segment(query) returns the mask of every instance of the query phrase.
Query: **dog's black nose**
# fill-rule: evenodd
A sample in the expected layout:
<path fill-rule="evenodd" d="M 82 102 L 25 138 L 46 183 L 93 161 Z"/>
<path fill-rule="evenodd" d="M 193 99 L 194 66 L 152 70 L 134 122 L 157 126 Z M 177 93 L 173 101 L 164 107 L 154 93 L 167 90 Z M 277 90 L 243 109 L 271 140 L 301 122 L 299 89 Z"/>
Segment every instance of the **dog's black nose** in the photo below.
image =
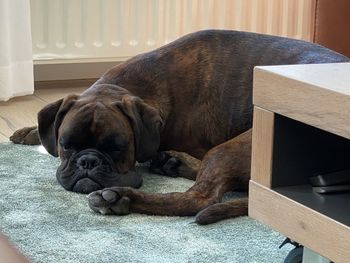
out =
<path fill-rule="evenodd" d="M 101 162 L 98 157 L 93 154 L 87 153 L 89 154 L 84 154 L 83 156 L 79 157 L 79 159 L 77 161 L 77 165 L 82 168 L 84 169 L 88 169 L 90 170 L 100 165 Z"/>

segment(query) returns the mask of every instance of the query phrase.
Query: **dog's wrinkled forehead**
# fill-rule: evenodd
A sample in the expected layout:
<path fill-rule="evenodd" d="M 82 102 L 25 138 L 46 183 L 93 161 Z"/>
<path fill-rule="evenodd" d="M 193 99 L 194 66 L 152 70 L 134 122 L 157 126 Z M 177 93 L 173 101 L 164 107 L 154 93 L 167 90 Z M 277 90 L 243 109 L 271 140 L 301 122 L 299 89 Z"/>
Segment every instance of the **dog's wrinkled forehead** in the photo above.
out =
<path fill-rule="evenodd" d="M 127 138 L 130 131 L 130 126 L 125 116 L 118 110 L 108 105 L 97 102 L 94 102 L 83 105 L 79 104 L 71 109 L 66 115 L 59 130 L 59 134 L 60 140 L 65 140 L 65 143 L 71 144 L 75 143 L 78 148 L 92 147 L 98 144 L 108 144 L 108 141 L 119 140 L 121 144 L 123 140 Z"/>

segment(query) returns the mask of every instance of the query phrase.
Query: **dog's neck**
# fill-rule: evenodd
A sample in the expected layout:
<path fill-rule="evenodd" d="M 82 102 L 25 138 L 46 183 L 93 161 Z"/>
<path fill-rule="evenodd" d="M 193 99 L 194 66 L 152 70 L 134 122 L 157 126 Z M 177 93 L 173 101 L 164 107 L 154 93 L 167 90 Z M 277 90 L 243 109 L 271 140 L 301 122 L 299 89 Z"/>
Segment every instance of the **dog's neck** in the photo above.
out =
<path fill-rule="evenodd" d="M 161 89 L 165 91 L 164 86 L 169 84 L 163 81 L 161 82 L 157 79 L 163 79 L 165 78 L 149 77 L 152 76 L 159 76 L 158 72 L 151 73 L 143 67 L 132 67 L 133 59 L 117 66 L 107 72 L 88 89 L 85 94 L 92 92 L 100 95 L 104 93 L 111 98 L 118 100 L 122 98 L 125 95 L 135 96 L 141 98 L 144 102 L 158 110 L 161 117 L 164 121 L 167 120 L 171 110 L 170 106 L 171 102 L 164 96 L 160 97 L 157 92 Z"/>

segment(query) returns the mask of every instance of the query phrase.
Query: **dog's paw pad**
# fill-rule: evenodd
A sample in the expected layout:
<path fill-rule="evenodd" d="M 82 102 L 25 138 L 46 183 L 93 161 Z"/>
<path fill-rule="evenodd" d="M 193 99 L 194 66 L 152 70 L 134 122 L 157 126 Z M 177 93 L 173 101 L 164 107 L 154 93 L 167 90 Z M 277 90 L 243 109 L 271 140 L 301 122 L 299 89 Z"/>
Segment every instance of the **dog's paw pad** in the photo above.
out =
<path fill-rule="evenodd" d="M 117 202 L 120 198 L 116 192 L 110 190 L 106 190 L 102 192 L 102 198 L 108 203 L 112 203 L 110 204 Z"/>
<path fill-rule="evenodd" d="M 113 212 L 114 214 L 119 215 L 125 215 L 130 213 L 130 198 L 123 196 L 124 197 L 120 198 L 118 202 L 110 208 Z"/>
<path fill-rule="evenodd" d="M 88 204 L 92 210 L 103 215 L 115 214 L 116 215 L 125 215 L 130 213 L 130 198 L 126 196 L 123 196 L 119 193 L 117 187 L 116 189 L 108 188 L 109 189 L 100 190 L 93 192 L 88 195 Z"/>

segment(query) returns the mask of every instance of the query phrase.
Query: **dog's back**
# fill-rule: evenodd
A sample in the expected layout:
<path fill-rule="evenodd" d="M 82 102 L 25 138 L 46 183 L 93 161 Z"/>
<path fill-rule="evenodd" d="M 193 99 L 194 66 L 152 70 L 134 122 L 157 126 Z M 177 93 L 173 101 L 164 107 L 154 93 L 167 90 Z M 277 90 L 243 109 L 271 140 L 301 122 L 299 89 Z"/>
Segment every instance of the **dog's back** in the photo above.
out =
<path fill-rule="evenodd" d="M 250 128 L 252 123 L 252 89 L 253 67 L 260 65 L 273 65 L 348 62 L 348 58 L 340 54 L 318 45 L 304 41 L 280 37 L 244 32 L 225 30 L 205 30 L 187 35 L 169 44 L 150 52 L 139 55 L 106 73 L 99 82 L 116 84 L 129 90 L 134 94 L 144 99 L 157 98 L 157 103 L 168 120 L 163 133 L 167 145 L 163 145 L 165 149 L 176 144 L 176 142 L 183 142 L 182 137 L 191 142 L 199 141 L 207 145 L 208 149 L 237 135 Z M 176 149 L 186 151 L 185 147 Z M 188 147 L 193 148 L 193 143 Z M 188 138 L 189 134 L 194 138 Z"/>

